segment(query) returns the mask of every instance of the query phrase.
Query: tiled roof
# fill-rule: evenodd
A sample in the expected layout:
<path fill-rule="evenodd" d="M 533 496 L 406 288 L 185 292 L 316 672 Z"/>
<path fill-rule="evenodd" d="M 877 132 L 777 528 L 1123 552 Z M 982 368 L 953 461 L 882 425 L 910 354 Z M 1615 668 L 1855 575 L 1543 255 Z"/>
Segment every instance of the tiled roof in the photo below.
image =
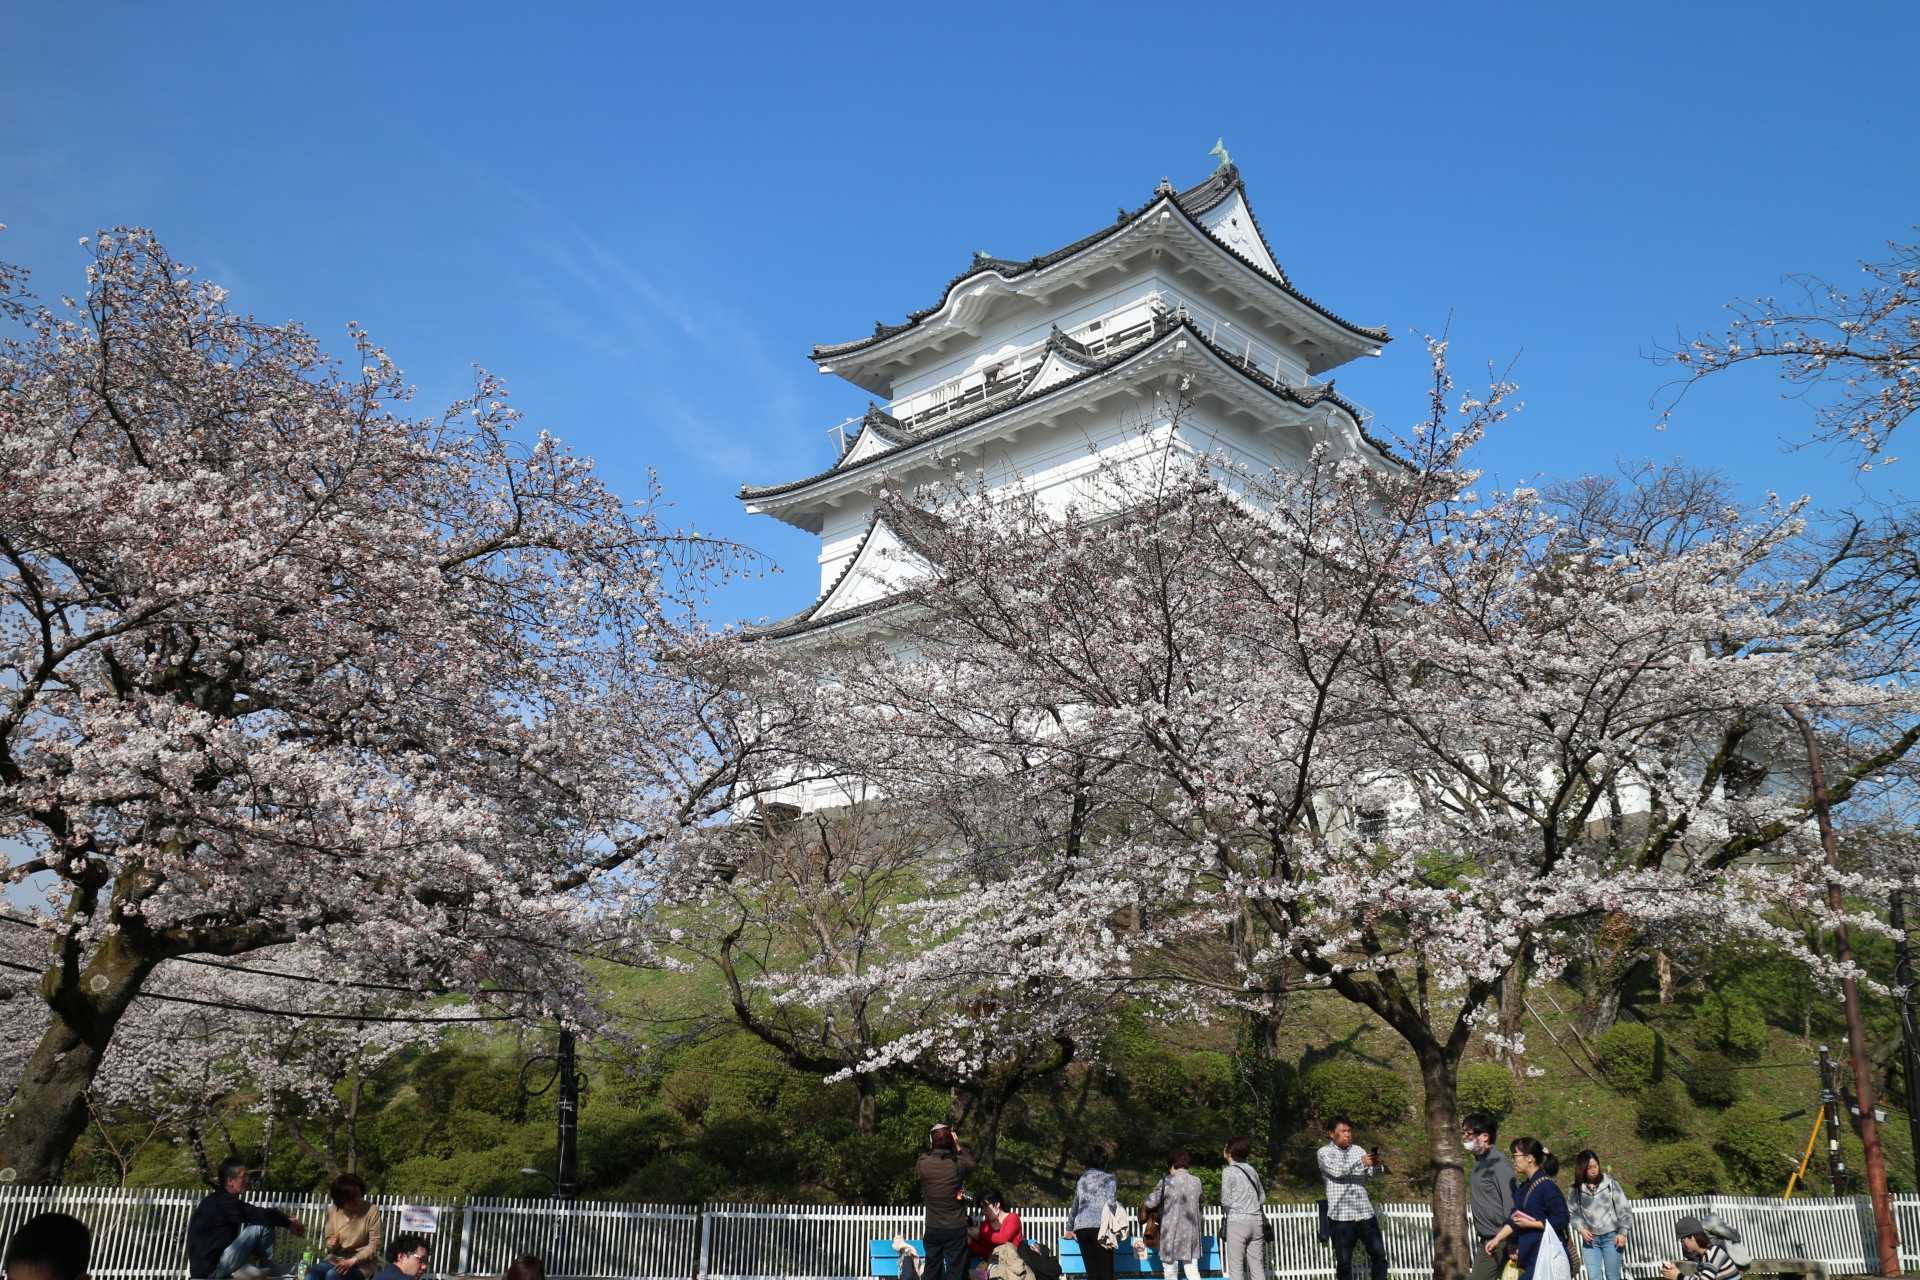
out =
<path fill-rule="evenodd" d="M 1307 408 L 1328 401 L 1346 411 L 1358 425 L 1363 416 L 1359 408 L 1334 391 L 1331 382 L 1302 389 L 1274 379 L 1248 364 L 1243 357 L 1209 340 L 1188 318 L 1163 315 L 1156 317 L 1150 338 L 1118 352 L 1094 357 L 1082 344 L 1057 332 L 1049 338 L 1048 346 L 1070 362 L 1084 366 L 1080 372 L 1030 397 L 1027 390 L 1045 364 L 1044 360 L 1028 372 L 1019 393 L 960 415 L 928 431 L 911 435 L 909 444 L 933 441 L 1083 382 L 1147 352 L 1178 330 L 1194 339 L 1262 389 Z M 825 480 L 852 472 L 896 456 L 890 451 L 845 464 L 838 462 L 831 468 L 800 479 L 767 486 L 743 485 L 738 496 L 747 501 L 783 495 Z M 1363 437 L 1388 457 L 1393 457 L 1387 445 L 1363 432 Z"/>
<path fill-rule="evenodd" d="M 941 310 L 960 284 L 988 272 L 1008 281 L 1066 260 L 1110 238 L 1167 199 L 1186 216 L 1193 227 L 1228 254 L 1311 309 L 1354 334 L 1383 343 L 1391 340 L 1384 328 L 1355 325 L 1296 289 L 1281 269 L 1272 274 L 1230 246 L 1199 223 L 1198 218 L 1237 191 L 1244 195 L 1245 186 L 1236 167 L 1228 164 L 1194 187 L 1176 193 L 1164 179 L 1151 200 L 1136 210 L 1120 209 L 1116 223 L 1053 251 L 1022 261 L 976 254 L 970 266 L 950 281 L 934 305 L 910 313 L 902 324 L 876 323 L 873 335 L 844 343 L 815 345 L 810 357 L 817 361 L 861 350 L 904 332 Z M 1249 200 L 1246 205 L 1255 231 L 1278 265 Z"/>

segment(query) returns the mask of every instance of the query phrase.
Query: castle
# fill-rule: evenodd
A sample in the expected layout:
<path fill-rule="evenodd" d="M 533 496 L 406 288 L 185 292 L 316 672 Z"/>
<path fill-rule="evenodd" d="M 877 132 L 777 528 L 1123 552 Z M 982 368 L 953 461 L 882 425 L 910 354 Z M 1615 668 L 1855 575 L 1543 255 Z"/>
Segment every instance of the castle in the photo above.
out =
<path fill-rule="evenodd" d="M 808 607 L 758 632 L 782 640 L 852 625 L 885 609 L 914 561 L 914 530 L 894 528 L 877 510 L 877 489 L 907 490 L 947 478 L 958 468 L 1019 483 L 1040 494 L 1063 492 L 1115 450 L 1138 449 L 1155 428 L 1199 451 L 1222 451 L 1252 469 L 1284 468 L 1321 443 L 1383 459 L 1387 450 L 1365 431 L 1365 414 L 1319 377 L 1359 357 L 1379 355 L 1386 331 L 1350 322 L 1293 286 L 1259 226 L 1237 167 L 1225 162 L 1203 182 L 1179 192 L 1163 179 L 1148 202 L 1071 244 L 1023 261 L 977 255 L 932 305 L 859 340 L 816 346 L 811 357 L 822 373 L 836 374 L 880 398 L 841 427 L 839 458 L 815 475 L 740 489 L 746 507 L 820 536 L 818 596 Z M 1155 393 L 1170 384 L 1181 388 L 1178 420 L 1142 422 L 1164 400 Z"/>

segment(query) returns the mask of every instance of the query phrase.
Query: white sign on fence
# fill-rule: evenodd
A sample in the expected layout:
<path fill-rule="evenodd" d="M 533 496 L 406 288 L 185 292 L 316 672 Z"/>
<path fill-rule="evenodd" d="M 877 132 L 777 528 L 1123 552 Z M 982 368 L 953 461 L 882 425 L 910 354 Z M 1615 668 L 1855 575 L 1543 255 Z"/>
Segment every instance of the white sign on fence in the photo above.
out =
<path fill-rule="evenodd" d="M 417 1205 L 403 1205 L 400 1211 L 399 1224 L 401 1233 L 433 1234 L 437 1232 L 439 1217 L 438 1207 Z"/>

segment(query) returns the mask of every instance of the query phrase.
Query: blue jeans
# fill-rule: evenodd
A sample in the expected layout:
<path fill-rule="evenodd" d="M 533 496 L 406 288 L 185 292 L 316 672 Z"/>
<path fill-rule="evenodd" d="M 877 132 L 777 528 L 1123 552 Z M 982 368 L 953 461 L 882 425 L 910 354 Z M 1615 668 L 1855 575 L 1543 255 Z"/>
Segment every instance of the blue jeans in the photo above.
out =
<path fill-rule="evenodd" d="M 264 1263 L 271 1259 L 274 1240 L 274 1228 L 262 1224 L 244 1226 L 222 1255 L 209 1280 L 225 1280 L 241 1267 L 258 1261 Z"/>
<path fill-rule="evenodd" d="M 324 1258 L 315 1262 L 306 1273 L 305 1280 L 334 1280 L 335 1274 L 334 1263 L 330 1260 Z M 356 1268 L 348 1268 L 347 1280 L 367 1280 L 365 1274 Z"/>
<path fill-rule="evenodd" d="M 1597 1233 L 1592 1244 L 1583 1244 L 1582 1251 L 1587 1280 L 1622 1280 L 1623 1258 L 1613 1233 L 1602 1235 Z"/>

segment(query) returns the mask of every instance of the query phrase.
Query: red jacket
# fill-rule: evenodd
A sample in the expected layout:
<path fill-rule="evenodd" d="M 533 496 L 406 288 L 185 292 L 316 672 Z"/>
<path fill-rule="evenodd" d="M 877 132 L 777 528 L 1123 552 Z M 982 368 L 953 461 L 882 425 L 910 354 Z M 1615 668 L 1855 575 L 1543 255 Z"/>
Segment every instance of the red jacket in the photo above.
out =
<path fill-rule="evenodd" d="M 983 1222 L 979 1234 L 970 1241 L 969 1248 L 974 1255 L 983 1258 L 990 1257 L 995 1247 L 1004 1244 L 1019 1245 L 1023 1240 L 1020 1220 L 1017 1213 L 1010 1211 L 1002 1216 L 998 1226 Z"/>

